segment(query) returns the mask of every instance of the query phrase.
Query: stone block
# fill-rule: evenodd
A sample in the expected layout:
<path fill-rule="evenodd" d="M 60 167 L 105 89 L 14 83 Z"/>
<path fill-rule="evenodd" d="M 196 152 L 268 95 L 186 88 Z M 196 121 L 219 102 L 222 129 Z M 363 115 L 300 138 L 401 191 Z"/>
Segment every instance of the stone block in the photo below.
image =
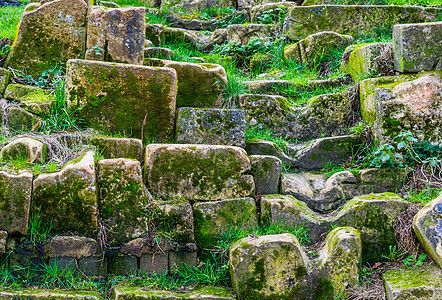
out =
<path fill-rule="evenodd" d="M 271 26 L 266 24 L 233 24 L 228 26 L 227 27 L 227 39 L 230 44 L 236 44 L 240 46 L 245 45 L 249 42 L 254 39 L 260 38 L 261 39 L 268 40 L 276 34 L 271 30 Z"/>
<path fill-rule="evenodd" d="M 10 78 L 12 74 L 9 70 L 2 68 L 0 68 L 0 97 L 2 97 L 4 92 L 6 88 L 9 83 Z"/>
<path fill-rule="evenodd" d="M 146 290 L 145 288 L 137 287 L 132 287 L 116 286 L 112 292 L 114 300 L 127 300 L 131 299 L 144 300 L 183 300 L 198 299 L 205 300 L 203 299 L 218 300 L 235 300 L 236 298 L 234 294 L 227 288 L 221 287 L 199 287 L 191 291 L 175 291 L 153 290 Z"/>
<path fill-rule="evenodd" d="M 255 187 L 255 192 L 262 195 L 269 194 L 276 194 L 278 193 L 280 177 L 282 168 L 282 161 L 278 158 L 273 156 L 263 155 L 252 155 L 248 157 L 250 158 L 251 164 L 252 173 L 254 177 Z"/>
<path fill-rule="evenodd" d="M 136 275 L 138 271 L 138 262 L 136 256 L 119 254 L 113 254 L 108 256 L 108 273 L 118 276 L 118 275 L 123 276 Z"/>
<path fill-rule="evenodd" d="M 3 147 L 0 152 L 0 158 L 4 160 L 26 159 L 27 163 L 45 163 L 46 159 L 47 146 L 41 142 L 37 140 L 30 138 L 18 138 Z"/>
<path fill-rule="evenodd" d="M 145 254 L 141 256 L 140 261 L 140 270 L 146 274 L 147 274 L 151 275 L 155 273 L 158 274 L 162 274 L 167 272 L 169 268 L 169 253 L 171 252 L 160 252 L 156 254 Z"/>
<path fill-rule="evenodd" d="M 194 227 L 194 216 L 192 208 L 188 200 L 178 200 L 176 201 L 172 200 L 170 201 L 159 201 L 155 202 L 156 210 L 155 214 L 157 223 L 157 231 L 169 236 L 172 240 L 171 242 L 175 242 L 180 244 L 193 243 L 195 242 Z"/>
<path fill-rule="evenodd" d="M 33 113 L 38 114 L 49 113 L 52 103 L 54 99 L 53 91 L 33 86 L 24 85 L 18 84 L 9 84 L 5 91 L 4 98 L 20 103 L 20 106 Z"/>
<path fill-rule="evenodd" d="M 131 159 L 135 159 L 141 162 L 143 161 L 143 147 L 142 143 L 140 139 L 126 138 L 95 137 L 91 137 L 90 140 L 91 144 L 97 147 L 97 152 L 106 159 L 123 158 Z"/>
<path fill-rule="evenodd" d="M 100 248 L 98 242 L 94 239 L 85 237 L 77 236 L 55 236 L 48 241 L 44 246 L 44 251 L 47 256 L 51 258 L 61 258 L 66 257 L 79 259 L 83 257 L 88 257 L 97 256 L 100 252 Z"/>
<path fill-rule="evenodd" d="M 81 60 L 70 60 L 67 65 L 66 86 L 67 100 L 71 109 L 78 109 L 77 114 L 91 127 L 106 132 L 121 133 L 130 133 L 134 137 L 167 139 L 172 137 L 175 115 L 175 105 L 177 86 L 176 72 L 169 68 L 154 68 L 150 67 Z"/>
<path fill-rule="evenodd" d="M 178 109 L 177 132 L 177 142 L 186 144 L 200 144 L 223 145 L 245 147 L 245 130 L 246 124 L 244 111 L 235 109 L 214 109 L 208 108 L 204 109 L 187 107 L 182 107 Z"/>
<path fill-rule="evenodd" d="M 173 272 L 181 268 L 182 265 L 195 266 L 197 266 L 197 262 L 198 258 L 197 256 L 197 252 L 171 252 L 173 251 L 169 252 L 169 269 L 172 273 Z"/>
<path fill-rule="evenodd" d="M 78 266 L 79 270 L 85 274 L 87 276 L 99 277 L 103 277 L 107 275 L 108 273 L 108 267 L 107 258 L 102 256 L 93 256 L 89 257 L 83 257 L 78 260 Z"/>
<path fill-rule="evenodd" d="M 15 105 L 7 107 L 7 125 L 9 129 L 16 131 L 20 131 L 25 132 L 34 131 L 39 128 L 42 124 L 43 120 L 40 118 Z"/>

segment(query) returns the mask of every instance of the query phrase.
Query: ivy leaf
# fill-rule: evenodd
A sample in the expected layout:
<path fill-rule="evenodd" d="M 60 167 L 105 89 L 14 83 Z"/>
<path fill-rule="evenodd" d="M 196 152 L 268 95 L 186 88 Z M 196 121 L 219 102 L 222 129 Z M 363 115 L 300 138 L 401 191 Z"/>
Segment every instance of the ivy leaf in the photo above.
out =
<path fill-rule="evenodd" d="M 405 141 L 401 141 L 397 146 L 397 149 L 400 150 L 406 147 L 407 145 Z"/>

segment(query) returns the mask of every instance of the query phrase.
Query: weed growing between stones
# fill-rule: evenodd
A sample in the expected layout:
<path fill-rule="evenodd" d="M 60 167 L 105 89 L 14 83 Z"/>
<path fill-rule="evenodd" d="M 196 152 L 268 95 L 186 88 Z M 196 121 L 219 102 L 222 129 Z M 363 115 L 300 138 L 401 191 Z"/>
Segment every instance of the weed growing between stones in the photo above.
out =
<path fill-rule="evenodd" d="M 246 126 L 245 137 L 246 143 L 250 143 L 255 142 L 259 140 L 264 140 L 272 142 L 279 146 L 279 147 L 282 151 L 286 152 L 288 151 L 288 147 L 287 146 L 289 141 L 286 140 L 280 137 L 275 136 L 271 130 L 269 129 L 264 129 L 261 124 L 260 124 L 256 126 L 251 126 L 250 124 Z"/>
<path fill-rule="evenodd" d="M 241 77 L 236 74 L 232 69 L 226 69 L 227 79 L 227 84 L 225 84 L 218 82 L 223 90 L 222 95 L 223 100 L 222 103 L 222 107 L 228 109 L 235 109 L 239 108 L 238 97 L 246 92 L 247 89 Z"/>

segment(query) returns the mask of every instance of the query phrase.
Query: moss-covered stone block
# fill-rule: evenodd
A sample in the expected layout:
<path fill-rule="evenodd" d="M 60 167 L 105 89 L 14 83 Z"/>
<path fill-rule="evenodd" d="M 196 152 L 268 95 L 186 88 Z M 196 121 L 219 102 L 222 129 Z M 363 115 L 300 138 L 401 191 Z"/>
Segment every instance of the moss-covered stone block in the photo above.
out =
<path fill-rule="evenodd" d="M 175 52 L 172 50 L 167 48 L 157 47 L 145 47 L 144 50 L 144 57 L 147 58 L 153 58 L 170 60 L 171 58 L 172 60 L 175 55 Z"/>
<path fill-rule="evenodd" d="M 196 251 L 189 252 L 187 251 L 183 251 L 175 252 L 171 251 L 170 253 L 169 251 L 169 269 L 172 273 L 173 272 L 180 269 L 183 265 L 190 266 L 197 266 L 198 256 Z"/>
<path fill-rule="evenodd" d="M 127 276 L 137 274 L 138 270 L 138 260 L 136 256 L 117 253 L 115 254 L 108 255 L 108 273 L 118 276 Z"/>
<path fill-rule="evenodd" d="M 97 152 L 106 159 L 123 158 L 131 159 L 135 159 L 141 162 L 143 161 L 143 147 L 141 139 L 125 138 L 96 137 L 91 137 L 90 140 L 91 144 L 97 147 Z"/>
<path fill-rule="evenodd" d="M 230 146 L 206 145 L 164 144 L 151 144 L 146 146 L 145 167 L 145 179 L 150 192 L 157 196 L 165 198 L 176 197 L 182 197 L 199 201 L 205 201 L 238 198 L 252 195 L 254 190 L 253 176 L 243 174 L 250 169 L 250 162 L 245 151 L 241 148 Z"/>
<path fill-rule="evenodd" d="M 112 291 L 112 300 L 172 300 L 199 299 L 222 300 L 236 300 L 235 296 L 228 288 L 218 287 L 199 287 L 191 291 L 178 291 L 180 292 L 170 291 L 150 290 L 139 287 L 117 286 Z"/>
<path fill-rule="evenodd" d="M 354 81 L 357 82 L 367 78 L 381 76 L 389 76 L 394 75 L 394 71 L 392 49 L 392 43 L 371 43 L 360 46 L 349 47 L 345 50 L 344 57 L 341 63 L 340 71 L 351 75 Z"/>
<path fill-rule="evenodd" d="M 441 268 L 442 266 L 442 195 L 441 195 L 429 203 L 416 214 L 413 221 L 413 228 L 416 235 L 427 253 Z"/>
<path fill-rule="evenodd" d="M 7 124 L 8 128 L 12 130 L 21 132 L 26 131 L 24 132 L 34 131 L 38 129 L 41 125 L 43 121 L 42 119 L 31 113 L 30 113 L 23 109 L 15 105 L 7 107 Z"/>
<path fill-rule="evenodd" d="M 71 109 L 78 109 L 77 114 L 91 127 L 105 132 L 124 133 L 131 133 L 133 137 L 168 139 L 172 137 L 175 115 L 175 105 L 177 86 L 176 72 L 169 68 L 159 68 L 82 60 L 70 60 L 67 65 L 66 90 L 67 100 Z"/>
<path fill-rule="evenodd" d="M 255 238 L 249 237 L 243 239 L 237 242 L 230 248 L 229 255 L 230 260 L 229 264 L 231 276 L 232 286 L 237 295 L 239 300 L 252 299 L 307 299 L 308 291 L 305 280 L 307 273 L 307 258 L 296 237 L 290 234 L 280 234 L 278 235 L 268 235 Z"/>
<path fill-rule="evenodd" d="M 89 8 L 88 18 L 87 37 L 85 59 L 100 61 L 109 61 L 139 65 L 143 65 L 143 59 L 145 35 L 145 7 L 139 7 L 109 8 L 93 6 Z"/>
<path fill-rule="evenodd" d="M 442 70 L 442 22 L 436 22 L 432 23 L 409 24 L 397 25 L 393 26 L 393 48 L 394 66 L 395 70 L 404 73 L 409 73 L 436 70 Z"/>
<path fill-rule="evenodd" d="M 20 106 L 32 113 L 39 114 L 49 113 L 52 103 L 54 99 L 53 91 L 40 88 L 33 86 L 24 85 L 18 84 L 10 84 L 6 87 L 4 98 L 20 103 Z"/>
<path fill-rule="evenodd" d="M 272 31 L 271 26 L 266 24 L 233 24 L 228 26 L 227 27 L 227 39 L 229 43 L 234 44 L 241 45 L 239 46 L 245 45 L 250 41 L 254 39 L 260 38 L 268 40 L 276 34 Z"/>
<path fill-rule="evenodd" d="M 318 272 L 323 279 L 329 282 L 332 287 L 328 292 L 322 291 L 320 296 L 328 296 L 334 299 L 339 296 L 346 298 L 349 294 L 348 290 L 359 283 L 359 270 L 358 266 L 360 261 L 362 249 L 360 233 L 355 229 L 351 227 L 340 227 L 333 230 L 327 235 L 324 246 L 320 250 L 318 265 Z"/>
<path fill-rule="evenodd" d="M 26 7 L 21 20 L 16 38 L 9 54 L 5 62 L 5 67 L 9 67 L 21 70 L 26 69 L 27 74 L 31 75 L 35 78 L 41 77 L 42 72 L 60 64 L 64 65 L 69 59 L 80 58 L 84 57 L 86 37 L 86 27 L 87 5 L 84 0 L 57 0 L 41 5 L 42 4 L 31 3 Z"/>
<path fill-rule="evenodd" d="M 246 122 L 244 110 L 232 109 L 193 108 L 193 107 L 182 107 L 178 109 L 177 128 L 177 143 L 200 144 L 223 145 L 245 147 L 245 132 Z"/>
<path fill-rule="evenodd" d="M 387 298 L 389 300 L 405 300 L 409 299 L 424 300 L 433 300 L 440 299 L 442 295 L 442 272 L 440 268 L 428 265 L 421 266 L 403 266 L 397 269 L 386 271 L 382 276 Z"/>
<path fill-rule="evenodd" d="M 204 63 L 192 63 L 153 59 L 145 59 L 145 65 L 150 65 L 150 66 L 171 68 L 175 70 L 177 75 L 178 87 L 176 98 L 176 107 L 196 107 L 200 108 L 207 107 L 211 107 L 216 108 L 221 106 L 223 88 L 221 87 L 227 85 L 227 76 L 225 70 L 221 65 Z"/>
<path fill-rule="evenodd" d="M 442 111 L 440 91 L 442 86 L 441 71 L 427 72 L 411 75 L 390 76 L 364 80 L 360 82 L 360 91 L 361 113 L 365 122 L 372 126 L 375 139 L 379 141 L 389 140 L 402 131 L 411 131 L 419 141 L 428 141 L 432 143 L 437 144 L 442 142 L 442 136 L 441 132 L 442 124 Z"/>
<path fill-rule="evenodd" d="M 94 277 L 104 277 L 108 275 L 108 267 L 107 258 L 100 255 L 101 256 L 81 257 L 78 261 L 78 269 L 82 272 L 87 276 Z"/>
<path fill-rule="evenodd" d="M 33 182 L 34 214 L 38 215 L 41 219 L 42 224 L 52 224 L 52 232 L 58 234 L 67 233 L 69 232 L 87 236 L 95 236 L 98 228 L 97 218 L 98 212 L 98 207 L 95 183 L 95 170 L 94 153 L 90 151 L 74 160 L 66 164 L 61 171 L 55 173 L 39 175 Z"/>
<path fill-rule="evenodd" d="M 29 173 L 23 173 L 19 175 L 14 175 L 1 171 L 0 172 L 0 230 L 5 231 L 9 234 L 17 234 L 26 235 L 27 233 L 30 211 L 33 175 Z"/>
<path fill-rule="evenodd" d="M 331 31 L 325 31 L 313 34 L 298 42 L 297 45 L 289 45 L 284 50 L 284 57 L 287 59 L 293 60 L 299 64 L 309 65 L 310 66 L 317 65 L 321 61 L 322 57 L 331 51 L 335 51 L 338 49 L 344 49 L 354 42 L 353 36 L 344 35 Z"/>
<path fill-rule="evenodd" d="M 79 236 L 56 236 L 47 241 L 44 245 L 44 252 L 46 256 L 51 258 L 68 257 L 79 259 L 83 257 L 87 257 L 98 256 L 100 253 L 100 247 L 98 243 L 95 239 Z"/>
<path fill-rule="evenodd" d="M 98 200 L 102 222 L 106 229 L 107 235 L 107 242 L 112 246 L 120 245 L 133 239 L 141 237 L 147 234 L 148 229 L 146 224 L 149 224 L 149 212 L 146 207 L 153 201 L 143 181 L 140 161 L 120 158 L 118 159 L 106 159 L 98 161 Z"/>
<path fill-rule="evenodd" d="M 297 41 L 302 39 L 309 35 L 314 34 L 320 31 L 333 31 L 342 34 L 348 34 L 354 37 L 362 35 L 370 36 L 374 35 L 381 30 L 390 30 L 394 24 L 415 23 L 436 21 L 437 17 L 441 10 L 439 8 L 431 7 L 426 8 L 418 6 L 395 6 L 391 5 L 387 6 L 378 5 L 314 5 L 312 6 L 295 6 L 291 8 L 284 22 L 283 30 L 286 36 L 291 39 Z"/>
<path fill-rule="evenodd" d="M 47 145 L 39 141 L 34 139 L 28 138 L 18 138 L 5 146 L 1 149 L 0 154 L 0 158 L 4 160 L 10 160 L 21 159 L 25 158 L 28 163 L 44 163 L 46 160 Z"/>
<path fill-rule="evenodd" d="M 331 220 L 315 212 L 308 207 L 307 204 L 289 195 L 264 195 L 261 199 L 261 221 L 265 224 L 272 225 L 283 224 L 292 227 L 303 227 L 309 231 L 311 241 L 317 241 L 324 232 L 326 232 Z"/>
<path fill-rule="evenodd" d="M 363 256 L 366 261 L 381 259 L 381 255 L 389 253 L 389 246 L 396 245 L 394 230 L 394 224 L 397 218 L 403 211 L 407 209 L 410 203 L 405 201 L 398 195 L 391 193 L 382 193 L 378 194 L 372 194 L 364 196 L 355 197 L 344 205 L 333 219 L 333 224 L 340 226 L 349 226 L 358 230 L 361 234 Z"/>
<path fill-rule="evenodd" d="M 0 68 L 0 97 L 2 97 L 5 90 L 8 84 L 12 74 L 9 70 L 2 68 Z"/>
<path fill-rule="evenodd" d="M 154 274 L 164 274 L 168 272 L 169 268 L 169 256 L 171 252 L 169 252 L 163 251 L 165 252 L 160 252 L 152 254 L 143 254 L 140 259 L 140 269 L 143 273 L 151 275 Z"/>
<path fill-rule="evenodd" d="M 155 213 L 157 225 L 157 231 L 162 234 L 171 238 L 172 242 L 176 242 L 183 245 L 195 242 L 194 227 L 194 216 L 191 204 L 187 200 L 181 199 L 180 200 L 162 201 L 158 201 L 155 203 L 156 209 Z"/>
<path fill-rule="evenodd" d="M 251 164 L 252 173 L 254 177 L 255 187 L 255 192 L 262 195 L 269 194 L 277 194 L 278 192 L 280 178 L 282 167 L 282 161 L 278 158 L 273 156 L 265 155 L 252 155 L 248 157 L 250 158 Z"/>
<path fill-rule="evenodd" d="M 102 300 L 103 298 L 99 292 L 89 291 L 71 291 L 63 290 L 33 289 L 13 291 L 2 291 L 1 299 L 18 299 L 41 300 L 49 299 L 60 300 L 64 299 L 81 300 L 87 299 L 90 300 Z"/>
<path fill-rule="evenodd" d="M 195 219 L 195 237 L 200 250 L 214 249 L 219 239 L 218 238 L 222 233 L 230 228 L 235 228 L 251 229 L 257 227 L 258 223 L 257 212 L 254 200 L 251 198 L 242 198 L 238 199 L 234 199 L 199 203 L 194 204 L 193 208 Z"/>

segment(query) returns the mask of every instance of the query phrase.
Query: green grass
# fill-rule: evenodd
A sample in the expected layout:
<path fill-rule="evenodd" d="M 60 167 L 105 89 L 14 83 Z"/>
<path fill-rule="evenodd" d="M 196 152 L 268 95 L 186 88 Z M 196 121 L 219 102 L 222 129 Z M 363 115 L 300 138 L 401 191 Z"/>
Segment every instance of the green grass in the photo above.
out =
<path fill-rule="evenodd" d="M 410 5 L 431 6 L 442 6 L 440 0 L 325 0 L 326 5 L 327 4 L 344 5 Z"/>
<path fill-rule="evenodd" d="M 406 197 L 408 201 L 416 203 L 420 203 L 424 205 L 430 202 L 439 196 L 442 192 L 442 188 L 433 188 L 427 187 L 426 189 L 419 191 L 410 190 L 410 191 Z"/>
<path fill-rule="evenodd" d="M 16 7 L 9 6 L 0 7 L 0 38 L 8 38 L 14 40 L 22 14 L 24 10 L 24 6 Z"/>
<path fill-rule="evenodd" d="M 113 2 L 123 7 L 129 6 L 130 7 L 146 7 L 146 2 L 141 0 L 115 0 L 111 2 Z"/>
<path fill-rule="evenodd" d="M 273 142 L 280 147 L 282 151 L 287 152 L 288 150 L 287 146 L 288 142 L 288 141 L 280 137 L 275 136 L 271 130 L 269 129 L 264 129 L 259 126 L 259 125 L 254 127 L 248 126 L 246 126 L 245 138 L 246 142 L 247 143 L 256 142 L 254 141 L 260 140 L 264 140 L 268 141 Z"/>
<path fill-rule="evenodd" d="M 223 89 L 222 95 L 223 99 L 222 106 L 223 108 L 232 109 L 240 108 L 239 107 L 238 99 L 240 95 L 247 93 L 247 88 L 244 83 L 245 79 L 237 72 L 235 68 L 227 68 L 226 70 L 227 80 L 227 84 L 220 83 Z"/>

